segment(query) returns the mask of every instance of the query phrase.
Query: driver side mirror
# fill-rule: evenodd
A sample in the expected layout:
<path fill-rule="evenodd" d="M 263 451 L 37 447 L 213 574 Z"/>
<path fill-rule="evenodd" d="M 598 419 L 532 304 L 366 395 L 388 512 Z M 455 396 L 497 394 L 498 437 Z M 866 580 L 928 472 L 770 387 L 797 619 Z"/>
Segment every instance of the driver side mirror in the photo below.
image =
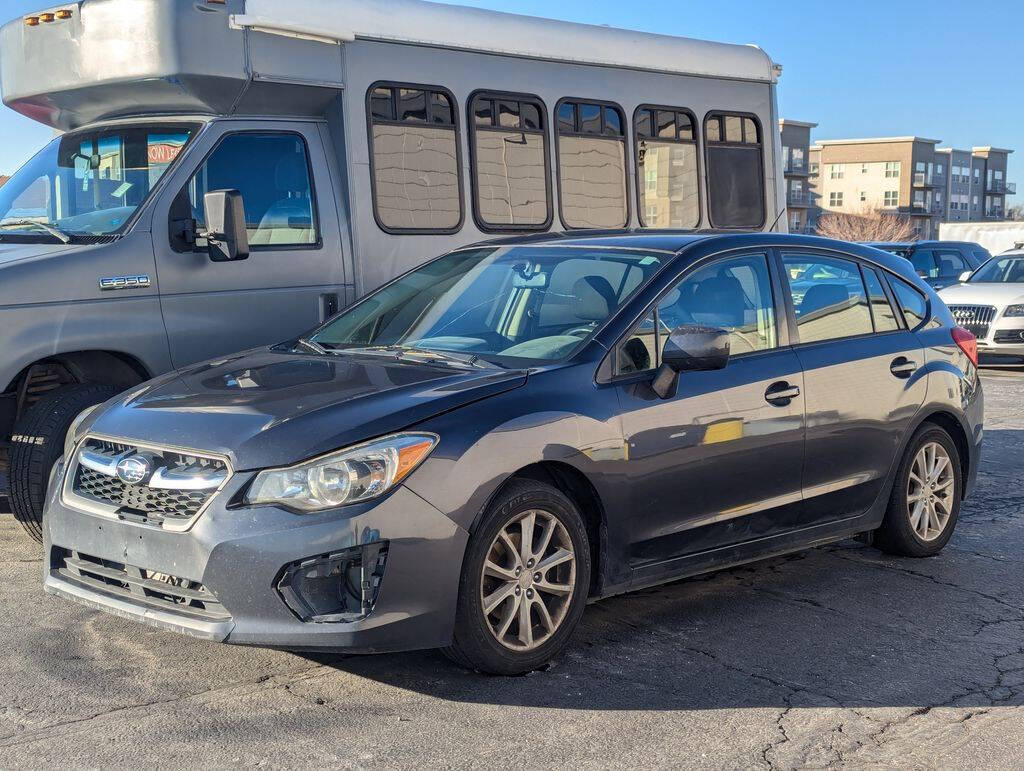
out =
<path fill-rule="evenodd" d="M 958 278 L 959 282 L 966 283 L 969 279 L 973 272 L 973 271 L 968 270 L 961 273 Z"/>
<path fill-rule="evenodd" d="M 247 259 L 250 251 L 242 196 L 238 190 L 218 190 L 206 193 L 204 197 L 204 207 L 206 226 L 205 236 L 208 243 L 209 259 L 214 262 L 234 261 Z"/>
<path fill-rule="evenodd" d="M 652 388 L 663 399 L 669 398 L 675 394 L 678 380 L 678 373 L 686 371 L 703 371 L 723 369 L 727 366 L 730 354 L 730 344 L 729 333 L 724 329 L 695 325 L 684 325 L 677 328 L 671 333 L 662 353 L 662 363 L 655 376 Z"/>

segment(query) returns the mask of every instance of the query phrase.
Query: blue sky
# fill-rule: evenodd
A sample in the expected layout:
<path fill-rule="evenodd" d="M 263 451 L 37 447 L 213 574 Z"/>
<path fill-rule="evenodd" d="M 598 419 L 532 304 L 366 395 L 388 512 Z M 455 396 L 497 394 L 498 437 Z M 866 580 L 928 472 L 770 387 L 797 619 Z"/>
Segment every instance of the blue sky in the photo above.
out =
<path fill-rule="evenodd" d="M 819 122 L 816 139 L 918 134 L 961 148 L 984 144 L 1011 148 L 1009 180 L 1024 185 L 1024 69 L 1021 58 L 1024 10 L 1022 0 L 860 0 L 856 2 L 719 0 L 715 2 L 668 0 L 460 0 L 466 5 L 729 42 L 758 43 L 785 67 L 779 90 L 780 113 L 787 118 Z M 10 174 L 51 136 L 51 131 L 5 108 L 0 109 L 0 173 Z M 11 18 L 46 5 L 45 0 L 3 0 L 0 14 Z"/>

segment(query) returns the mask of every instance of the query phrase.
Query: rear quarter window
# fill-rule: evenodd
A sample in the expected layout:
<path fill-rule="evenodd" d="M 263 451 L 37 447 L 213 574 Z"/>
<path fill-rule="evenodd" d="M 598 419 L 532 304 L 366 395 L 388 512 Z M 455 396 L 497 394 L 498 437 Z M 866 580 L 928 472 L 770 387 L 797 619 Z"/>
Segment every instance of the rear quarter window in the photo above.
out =
<path fill-rule="evenodd" d="M 902 280 L 890 277 L 891 285 L 908 327 L 913 330 L 920 326 L 927 318 L 927 300 L 921 292 Z"/>

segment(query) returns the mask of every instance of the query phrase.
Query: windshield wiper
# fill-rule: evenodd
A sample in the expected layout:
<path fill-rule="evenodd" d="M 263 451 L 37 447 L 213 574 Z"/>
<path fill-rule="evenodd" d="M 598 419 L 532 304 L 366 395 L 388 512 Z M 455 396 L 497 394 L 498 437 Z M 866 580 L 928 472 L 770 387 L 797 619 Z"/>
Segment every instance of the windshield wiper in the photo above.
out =
<path fill-rule="evenodd" d="M 18 220 L 5 221 L 0 223 L 0 227 L 15 227 L 34 226 L 40 228 L 61 241 L 66 244 L 71 243 L 71 236 L 67 233 L 54 226 L 49 224 L 27 219 L 20 219 Z"/>
<path fill-rule="evenodd" d="M 401 345 L 381 345 L 360 347 L 331 349 L 329 353 L 345 353 L 375 355 L 391 355 L 399 359 L 421 363 L 443 364 L 453 366 L 476 368 L 489 368 L 496 366 L 482 359 L 477 355 L 460 356 L 449 352 Z"/>
<path fill-rule="evenodd" d="M 328 355 L 329 351 L 318 343 L 308 339 L 300 337 L 296 341 L 296 346 L 300 347 L 319 355 Z"/>

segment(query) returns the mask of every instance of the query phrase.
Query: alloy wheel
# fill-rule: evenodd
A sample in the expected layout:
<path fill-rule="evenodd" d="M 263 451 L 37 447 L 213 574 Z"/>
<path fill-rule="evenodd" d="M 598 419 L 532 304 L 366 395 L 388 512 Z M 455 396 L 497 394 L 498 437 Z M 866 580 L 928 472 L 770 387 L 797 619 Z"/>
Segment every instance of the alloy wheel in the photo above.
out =
<path fill-rule="evenodd" d="M 566 528 L 553 513 L 537 509 L 532 509 L 521 513 L 507 523 L 496 535 L 489 549 L 482 568 L 480 599 L 488 628 L 497 641 L 507 648 L 518 651 L 534 650 L 548 640 L 560 626 L 570 606 L 576 583 L 576 557 L 572 541 Z"/>
<path fill-rule="evenodd" d="M 911 527 L 919 538 L 926 542 L 935 540 L 943 533 L 953 512 L 956 478 L 951 458 L 947 450 L 938 442 L 928 442 L 921 447 L 915 457 L 909 473 L 907 497 L 908 509 Z"/>

